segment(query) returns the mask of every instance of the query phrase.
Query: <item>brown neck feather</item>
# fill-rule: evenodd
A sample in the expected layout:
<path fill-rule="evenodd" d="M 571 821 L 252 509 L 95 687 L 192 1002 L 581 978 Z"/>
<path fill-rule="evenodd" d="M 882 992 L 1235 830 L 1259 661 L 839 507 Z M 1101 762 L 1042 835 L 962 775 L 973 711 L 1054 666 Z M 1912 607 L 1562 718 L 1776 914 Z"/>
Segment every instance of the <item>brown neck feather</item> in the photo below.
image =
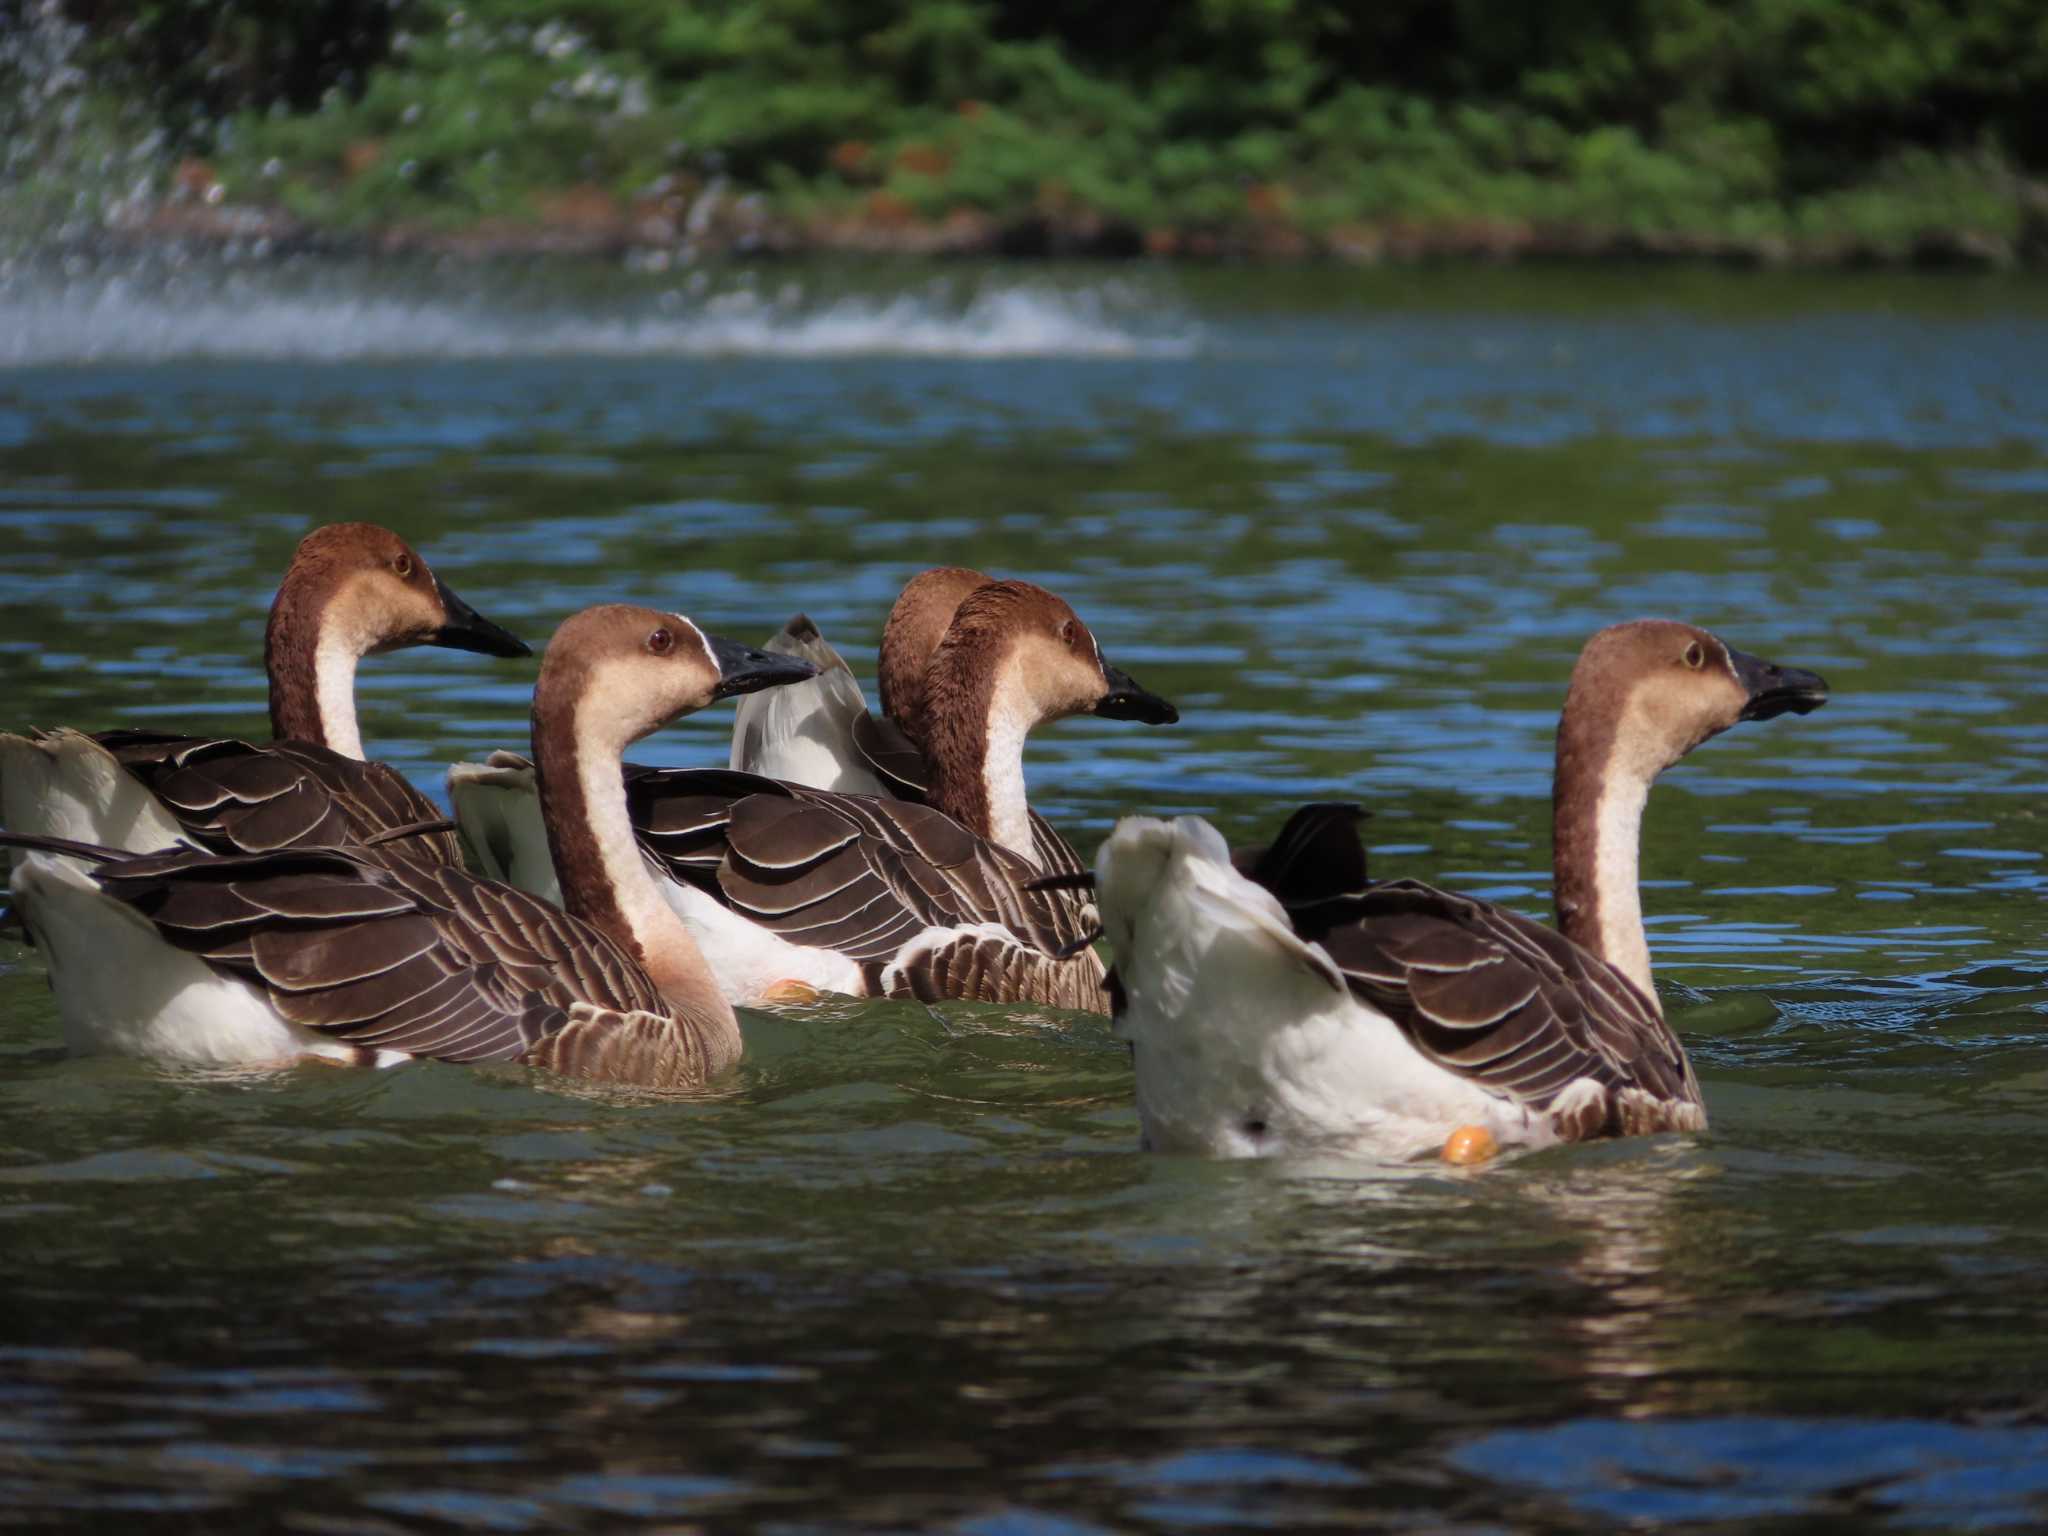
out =
<path fill-rule="evenodd" d="M 532 705 L 531 739 L 541 811 L 565 911 L 602 930 L 645 967 L 647 960 L 608 873 L 581 767 L 574 706 L 588 682 L 587 668 L 559 664 L 543 674 Z"/>
<path fill-rule="evenodd" d="M 269 708 L 273 738 L 332 745 L 320 706 L 317 664 L 327 594 L 310 589 L 295 568 L 281 585 L 269 613 L 265 643 L 265 661 L 269 687 Z"/>
<path fill-rule="evenodd" d="M 1557 733 L 1553 788 L 1553 885 L 1558 927 L 1566 937 L 1595 953 L 1602 953 L 1600 888 L 1598 878 L 1598 824 L 1604 775 L 1613 757 L 1619 725 L 1619 711 L 1591 706 L 1591 701 L 1577 688 L 1569 692 Z"/>
<path fill-rule="evenodd" d="M 930 771 L 927 802 L 985 839 L 994 835 L 987 773 L 988 729 L 1000 658 L 989 636 L 950 634 L 932 663 L 925 680 L 924 745 Z"/>
<path fill-rule="evenodd" d="M 989 583 L 985 573 L 967 568 L 941 567 L 923 572 L 906 585 L 891 612 L 883 632 L 878 659 L 877 681 L 883 714 L 915 741 L 922 744 L 927 705 L 927 670 L 960 605 L 970 593 Z"/>

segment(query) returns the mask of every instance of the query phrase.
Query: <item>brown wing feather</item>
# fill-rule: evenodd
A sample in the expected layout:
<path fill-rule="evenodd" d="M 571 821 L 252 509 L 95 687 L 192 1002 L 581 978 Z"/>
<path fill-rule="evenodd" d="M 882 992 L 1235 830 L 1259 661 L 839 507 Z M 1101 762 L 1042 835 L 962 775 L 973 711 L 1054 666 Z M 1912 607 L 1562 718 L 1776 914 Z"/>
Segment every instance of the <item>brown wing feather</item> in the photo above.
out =
<path fill-rule="evenodd" d="M 165 940 L 260 988 L 286 1018 L 359 1045 L 459 1061 L 518 1060 L 568 1023 L 577 1008 L 666 1016 L 671 1010 L 635 960 L 603 934 L 528 893 L 446 866 L 404 861 L 386 865 L 355 849 L 297 849 L 272 853 L 219 855 L 187 850 L 111 860 L 93 871 L 102 887 L 152 921 Z"/>
<path fill-rule="evenodd" d="M 1317 933 L 1357 995 L 1390 1017 L 1426 1056 L 1498 1092 L 1547 1111 L 1568 1086 L 1585 1078 L 1604 1090 L 1607 1110 L 1579 1129 L 1586 1134 L 1616 1134 L 1622 1095 L 1631 1091 L 1672 1106 L 1699 1106 L 1699 1088 L 1682 1047 L 1654 1005 L 1603 961 L 1544 926 L 1509 910 L 1411 881 L 1372 885 L 1355 899 L 1343 920 Z"/>
<path fill-rule="evenodd" d="M 1489 1088 L 1552 1115 L 1565 1139 L 1705 1124 L 1701 1096 L 1690 1062 L 1656 1005 L 1610 964 L 1546 926 L 1500 906 L 1410 881 L 1369 882 L 1353 806 L 1304 806 L 1269 849 L 1238 857 L 1239 867 L 1281 899 L 1301 937 L 1321 943 L 1337 962 L 1354 994 L 1391 1018 L 1425 1056 Z M 1578 1090 L 1562 1105 L 1559 1097 L 1582 1080 L 1598 1086 L 1597 1096 Z"/>
<path fill-rule="evenodd" d="M 164 805 L 195 845 L 217 853 L 260 853 L 303 847 L 355 847 L 377 862 L 412 861 L 460 865 L 459 841 L 441 809 L 386 764 L 361 761 L 302 741 L 256 743 L 120 729 L 92 737 Z M 428 830 L 365 846 L 377 834 L 424 824 Z"/>
<path fill-rule="evenodd" d="M 710 1062 L 701 1037 L 665 1013 L 627 1013 L 578 1005 L 570 1009 L 567 1021 L 537 1042 L 527 1056 L 531 1063 L 568 1076 L 662 1089 L 684 1089 L 699 1087 L 708 1075 Z"/>
<path fill-rule="evenodd" d="M 930 780 L 929 766 L 921 749 L 905 732 L 883 717 L 869 713 L 856 717 L 852 733 L 854 746 L 868 766 L 895 797 L 919 804 L 925 803 Z M 1031 855 L 1040 875 L 1084 873 L 1086 869 L 1073 845 L 1036 811 L 1030 811 Z M 1097 926 L 1092 898 L 1083 890 L 1063 889 L 1047 893 L 1047 905 L 1064 910 L 1066 925 L 1076 932 L 1090 931 Z"/>
<path fill-rule="evenodd" d="M 1106 1010 L 1099 964 L 1091 950 L 1057 958 L 1091 933 L 1065 892 L 1035 892 L 1025 887 L 1043 872 L 1019 854 L 976 836 L 945 815 L 912 800 L 839 794 L 722 770 L 629 770 L 627 799 L 642 848 L 674 876 L 792 943 L 836 951 L 861 965 L 874 992 L 902 991 L 932 1001 L 972 996 Z M 911 966 L 896 966 L 906 944 L 926 928 L 1000 928 L 1009 938 L 954 941 Z"/>

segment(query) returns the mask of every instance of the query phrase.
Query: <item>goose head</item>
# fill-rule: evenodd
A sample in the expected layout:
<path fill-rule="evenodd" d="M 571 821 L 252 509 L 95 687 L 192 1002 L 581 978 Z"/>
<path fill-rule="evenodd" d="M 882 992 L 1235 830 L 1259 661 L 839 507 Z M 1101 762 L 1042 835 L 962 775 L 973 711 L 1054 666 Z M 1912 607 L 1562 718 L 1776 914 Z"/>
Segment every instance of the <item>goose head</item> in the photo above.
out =
<path fill-rule="evenodd" d="M 970 568 L 942 567 L 922 571 L 906 585 L 893 606 L 882 635 L 878 660 L 877 682 L 882 709 L 889 720 L 914 739 L 920 738 L 924 722 L 925 671 L 965 597 L 991 581 L 985 573 Z"/>
<path fill-rule="evenodd" d="M 555 725 L 572 719 L 577 738 L 600 749 L 618 751 L 682 716 L 739 695 L 812 678 L 819 670 L 810 662 L 707 634 L 686 616 L 635 605 L 609 604 L 586 608 L 562 622 L 546 650 L 535 692 L 534 723 L 536 742 Z"/>
<path fill-rule="evenodd" d="M 994 581 L 979 588 L 962 600 L 927 672 L 927 694 L 939 695 L 942 682 L 978 674 L 991 680 L 993 695 L 1005 713 L 1028 729 L 1036 724 L 1084 713 L 1151 724 L 1173 724 L 1179 719 L 1175 705 L 1142 687 L 1124 671 L 1105 662 L 1093 633 L 1065 601 L 1037 585 L 1020 581 Z"/>
<path fill-rule="evenodd" d="M 1828 702 L 1827 682 L 1816 672 L 1777 664 L 1733 648 L 1706 629 L 1675 621 L 1643 620 L 1606 627 L 1589 639 L 1575 665 L 1565 707 L 1567 716 L 1604 722 L 1611 739 L 1645 776 L 1653 777 L 1708 739 L 1741 722 L 1811 712 Z"/>
<path fill-rule="evenodd" d="M 272 628 L 299 621 L 301 610 L 312 610 L 321 638 L 354 655 L 378 654 L 414 645 L 435 645 L 509 658 L 531 655 L 529 648 L 511 633 L 482 616 L 442 581 L 408 542 L 389 530 L 370 523 L 340 523 L 318 528 L 301 540 L 272 610 Z"/>

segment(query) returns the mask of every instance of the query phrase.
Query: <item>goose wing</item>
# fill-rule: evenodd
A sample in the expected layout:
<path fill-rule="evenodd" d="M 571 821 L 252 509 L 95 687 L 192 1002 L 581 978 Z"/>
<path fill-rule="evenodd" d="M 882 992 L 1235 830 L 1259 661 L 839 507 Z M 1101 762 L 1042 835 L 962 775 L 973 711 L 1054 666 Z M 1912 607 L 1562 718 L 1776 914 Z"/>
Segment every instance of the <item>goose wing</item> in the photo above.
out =
<path fill-rule="evenodd" d="M 891 721 L 865 710 L 852 720 L 851 735 L 856 752 L 889 793 L 904 799 L 922 802 L 928 797 L 930 779 L 929 766 L 919 745 Z"/>
<path fill-rule="evenodd" d="M 187 850 L 110 860 L 93 871 L 102 888 L 152 922 L 165 940 L 263 989 L 283 1017 L 359 1046 L 458 1061 L 517 1060 L 567 1024 L 578 1007 L 666 1017 L 671 1011 L 633 957 L 594 928 L 515 888 L 474 877 L 457 867 L 402 860 L 380 865 L 364 853 L 342 849 L 289 849 L 276 852 L 219 855 Z"/>
<path fill-rule="evenodd" d="M 884 718 L 866 712 L 855 718 L 851 737 L 859 754 L 888 792 L 901 799 L 924 804 L 929 793 L 929 769 L 922 750 L 906 733 Z M 1087 868 L 1072 845 L 1035 810 L 1028 812 L 1033 844 L 1031 852 L 1039 875 L 1084 874 Z M 1094 925 L 1093 904 L 1083 891 L 1059 886 L 1045 893 L 1050 905 L 1063 910 L 1062 922 L 1076 934 Z"/>
<path fill-rule="evenodd" d="M 1092 936 L 1063 895 L 1028 888 L 1041 871 L 1015 852 L 977 836 L 936 810 L 913 801 L 829 792 L 720 770 L 642 770 L 628 772 L 628 804 L 643 849 L 680 882 L 695 887 L 790 943 L 839 952 L 862 966 L 872 990 L 938 997 L 993 996 L 1099 1007 L 1099 968 L 1086 947 Z M 1087 1001 L 1040 995 L 1044 987 L 1019 993 L 1021 967 L 1080 977 Z"/>
<path fill-rule="evenodd" d="M 259 744 L 239 740 L 185 737 L 137 730 L 115 730 L 92 737 L 159 801 L 195 844 L 216 853 L 267 853 L 295 847 L 348 846 L 366 850 L 378 863 L 400 859 L 458 866 L 459 842 L 443 812 L 388 765 L 351 758 L 310 743 L 287 741 Z"/>
<path fill-rule="evenodd" d="M 1557 1119 L 1560 1136 L 1573 1139 L 1703 1121 L 1699 1089 L 1685 1052 L 1655 1006 L 1612 966 L 1544 925 L 1500 907 L 1408 880 L 1374 884 L 1345 902 L 1292 911 L 1300 933 L 1325 945 L 1354 993 L 1391 1018 L 1425 1057 Z"/>

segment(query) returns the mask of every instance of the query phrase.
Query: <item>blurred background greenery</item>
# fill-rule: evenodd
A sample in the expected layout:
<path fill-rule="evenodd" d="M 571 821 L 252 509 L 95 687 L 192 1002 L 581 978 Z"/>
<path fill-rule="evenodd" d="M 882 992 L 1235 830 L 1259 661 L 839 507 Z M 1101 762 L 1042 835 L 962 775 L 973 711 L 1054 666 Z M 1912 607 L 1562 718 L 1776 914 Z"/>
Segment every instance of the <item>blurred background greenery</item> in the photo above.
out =
<path fill-rule="evenodd" d="M 1560 0 L 1519 7 L 1468 0 L 1125 0 L 81 0 L 0 0 L 14 44 L 0 53 L 0 117 L 8 204 L 78 215 L 88 174 L 110 175 L 126 211 L 186 207 L 175 227 L 204 234 L 238 208 L 249 230 L 428 244 L 1124 253 L 1289 257 L 1662 251 L 1766 260 L 2039 261 L 2048 248 L 2048 7 L 2039 0 Z M 137 144 L 148 147 L 150 187 L 136 187 Z"/>

